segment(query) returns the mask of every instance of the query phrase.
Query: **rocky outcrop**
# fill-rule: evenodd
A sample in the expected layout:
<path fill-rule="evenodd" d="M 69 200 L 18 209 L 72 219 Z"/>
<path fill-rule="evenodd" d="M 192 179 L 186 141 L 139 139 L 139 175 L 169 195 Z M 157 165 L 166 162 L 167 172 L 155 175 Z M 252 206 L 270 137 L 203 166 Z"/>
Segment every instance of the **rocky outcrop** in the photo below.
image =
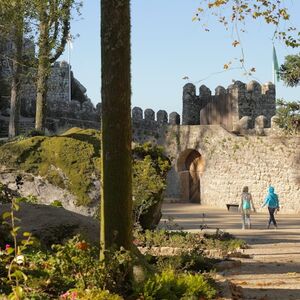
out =
<path fill-rule="evenodd" d="M 0 167 L 0 183 L 7 185 L 8 188 L 13 191 L 17 191 L 21 197 L 28 197 L 33 199 L 37 199 L 38 204 L 51 205 L 55 201 L 59 201 L 66 210 L 86 216 L 92 217 L 98 214 L 99 203 L 100 195 L 100 181 L 95 180 L 93 184 L 99 187 L 94 189 L 90 192 L 90 197 L 95 200 L 88 206 L 80 206 L 76 205 L 76 197 L 66 189 L 60 187 L 51 183 L 45 178 L 40 176 L 36 176 L 19 170 L 9 169 L 4 168 L 6 167 Z M 16 177 L 21 175 L 22 181 L 22 185 L 17 187 L 16 182 Z"/>

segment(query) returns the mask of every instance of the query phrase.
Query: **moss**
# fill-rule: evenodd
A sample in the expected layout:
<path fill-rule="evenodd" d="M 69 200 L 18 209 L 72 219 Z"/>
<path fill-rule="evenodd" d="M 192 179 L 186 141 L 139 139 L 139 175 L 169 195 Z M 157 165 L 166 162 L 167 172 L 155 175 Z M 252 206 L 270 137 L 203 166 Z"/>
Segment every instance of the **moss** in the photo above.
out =
<path fill-rule="evenodd" d="M 47 173 L 46 178 L 50 183 L 63 189 L 66 188 L 63 177 L 60 175 L 58 171 L 54 170 L 51 170 Z"/>
<path fill-rule="evenodd" d="M 48 137 L 44 137 L 38 136 L 19 141 L 8 143 L 0 147 L 0 163 L 10 167 L 15 167 L 36 175 L 40 175 L 46 178 L 52 183 L 63 188 L 66 187 L 77 199 L 77 205 L 88 205 L 90 201 L 88 194 L 92 184 L 91 174 L 99 175 L 100 171 L 100 132 L 92 129 L 85 130 L 78 128 L 72 128 L 60 136 Z M 56 170 L 61 170 L 61 173 Z"/>

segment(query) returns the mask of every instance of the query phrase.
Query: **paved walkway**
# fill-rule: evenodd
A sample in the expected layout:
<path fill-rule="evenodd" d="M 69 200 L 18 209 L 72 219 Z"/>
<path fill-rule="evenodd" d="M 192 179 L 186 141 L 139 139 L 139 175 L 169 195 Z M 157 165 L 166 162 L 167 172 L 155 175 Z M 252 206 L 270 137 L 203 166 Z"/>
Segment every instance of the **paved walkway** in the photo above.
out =
<path fill-rule="evenodd" d="M 300 215 L 286 215 L 279 212 L 276 216 L 279 226 L 278 230 L 271 229 L 269 230 L 265 229 L 268 218 L 267 213 L 257 213 L 252 215 L 253 230 L 241 230 L 241 218 L 238 212 L 229 212 L 226 210 L 218 209 L 192 204 L 166 204 L 163 208 L 163 220 L 170 218 L 185 230 L 193 232 L 199 231 L 201 225 L 208 225 L 208 231 L 213 232 L 218 228 L 233 234 L 238 237 L 246 240 L 251 248 L 245 250 L 245 254 L 249 254 L 251 258 L 245 259 L 241 259 L 242 263 L 241 267 L 227 271 L 222 274 L 230 283 L 232 293 L 231 297 L 226 299 L 232 299 L 289 300 L 300 300 Z"/>

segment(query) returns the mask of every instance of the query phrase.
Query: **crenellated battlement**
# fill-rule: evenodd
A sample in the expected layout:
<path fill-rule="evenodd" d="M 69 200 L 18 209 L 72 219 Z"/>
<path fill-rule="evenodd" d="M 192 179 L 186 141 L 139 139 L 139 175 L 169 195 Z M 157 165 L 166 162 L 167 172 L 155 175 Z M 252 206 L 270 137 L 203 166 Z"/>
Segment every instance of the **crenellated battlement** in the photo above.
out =
<path fill-rule="evenodd" d="M 269 82 L 261 86 L 257 81 L 252 81 L 247 84 L 240 81 L 236 81 L 226 88 L 220 86 L 216 87 L 214 95 L 206 85 L 201 85 L 197 95 L 195 85 L 188 83 L 183 88 L 183 114 L 182 125 L 221 125 L 230 131 L 236 131 L 240 125 L 240 119 L 247 117 L 247 123 L 249 128 L 256 128 L 256 118 L 260 116 L 265 116 L 264 127 L 271 127 L 271 118 L 276 114 L 275 89 L 275 85 Z"/>
<path fill-rule="evenodd" d="M 177 112 L 173 112 L 168 115 L 168 113 L 164 110 L 159 110 L 155 115 L 155 113 L 152 109 L 148 108 L 143 111 L 140 107 L 134 107 L 132 110 L 132 122 L 135 123 L 140 123 L 156 125 L 160 126 L 167 125 L 180 125 L 180 116 Z"/>

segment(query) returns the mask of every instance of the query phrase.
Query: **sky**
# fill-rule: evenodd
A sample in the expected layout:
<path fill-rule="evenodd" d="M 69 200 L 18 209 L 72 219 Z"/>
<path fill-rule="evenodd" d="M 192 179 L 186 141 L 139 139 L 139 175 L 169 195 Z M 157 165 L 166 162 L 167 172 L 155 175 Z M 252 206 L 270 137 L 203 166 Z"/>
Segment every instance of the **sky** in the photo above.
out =
<path fill-rule="evenodd" d="M 230 61 L 234 63 L 241 57 L 240 47 L 233 48 L 231 32 L 227 32 L 212 16 L 207 15 L 210 31 L 206 32 L 199 22 L 191 22 L 194 14 L 199 6 L 200 0 L 131 0 L 132 34 L 131 38 L 132 52 L 132 107 L 138 106 L 144 109 L 151 108 L 156 112 L 161 109 L 165 110 L 169 113 L 176 111 L 181 114 L 182 106 L 182 87 L 188 82 L 195 83 L 197 92 L 202 84 L 210 88 L 213 94 L 216 87 L 220 85 L 227 87 L 236 79 L 246 83 L 252 80 L 256 80 L 262 84 L 272 80 L 272 36 L 274 28 L 261 22 L 249 21 L 246 26 L 246 33 L 242 34 L 241 38 L 245 55 L 245 64 L 249 69 L 255 67 L 256 71 L 253 76 L 245 76 L 244 71 L 239 69 L 224 71 L 223 66 Z M 100 9 L 98 0 L 83 0 L 82 16 L 73 18 L 71 29 L 72 36 L 78 35 L 73 42 L 73 48 L 71 52 L 71 64 L 75 76 L 87 89 L 87 94 L 95 104 L 100 102 Z M 280 81 L 276 86 L 277 98 L 283 98 L 287 100 L 300 100 L 300 87 L 287 88 Z M 291 14 L 292 25 L 300 28 L 300 0 L 288 0 L 284 2 L 288 7 Z M 286 55 L 299 53 L 299 50 L 288 48 L 280 41 L 274 41 L 279 64 L 283 62 Z M 68 60 L 67 50 L 60 59 Z M 186 77 L 190 79 L 182 79 Z"/>

